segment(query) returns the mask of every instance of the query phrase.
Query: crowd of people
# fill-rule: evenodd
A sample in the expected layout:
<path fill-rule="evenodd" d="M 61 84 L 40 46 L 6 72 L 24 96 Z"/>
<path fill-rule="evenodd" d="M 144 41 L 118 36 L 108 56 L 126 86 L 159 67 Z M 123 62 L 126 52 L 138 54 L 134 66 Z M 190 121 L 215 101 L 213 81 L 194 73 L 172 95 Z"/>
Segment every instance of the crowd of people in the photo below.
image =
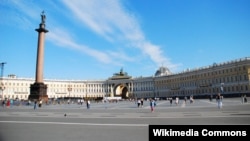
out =
<path fill-rule="evenodd" d="M 87 110 L 88 109 L 90 109 L 90 100 L 86 99 L 87 100 L 81 99 L 73 99 L 75 100 L 67 99 L 56 99 L 44 102 L 40 99 L 41 100 L 34 100 L 32 103 L 30 100 L 26 101 L 15 99 L 16 100 L 10 99 L 4 99 L 6 100 L 1 100 L 2 104 L 2 107 L 6 108 L 14 106 L 27 105 L 33 105 L 34 109 L 37 109 L 37 107 L 41 108 L 43 104 L 49 105 L 64 104 L 76 104 L 83 105 L 85 102 Z M 135 99 L 130 99 L 130 101 L 134 101 L 138 108 L 143 108 L 144 106 L 145 105 L 150 107 L 150 111 L 153 112 L 155 111 L 155 107 L 157 106 L 157 100 L 160 100 L 156 98 L 146 98 L 148 99 L 142 98 L 137 98 Z M 170 102 L 170 106 L 174 105 L 173 104 L 174 102 L 175 106 L 178 106 L 179 105 L 181 100 L 182 100 L 182 103 L 185 104 L 189 101 L 190 104 L 194 103 L 194 99 L 193 95 L 192 95 L 188 97 L 186 96 L 179 98 L 178 96 L 174 97 L 170 97 L 165 100 L 168 100 Z M 222 93 L 217 93 L 219 94 L 209 96 L 209 101 L 212 102 L 214 98 L 215 99 L 217 104 L 218 109 L 222 109 L 223 105 L 223 99 L 224 99 L 223 95 L 220 94 Z M 241 98 L 241 102 L 244 103 L 242 104 L 247 103 L 247 97 L 246 95 L 242 95 Z M 107 101 L 103 101 L 103 103 L 107 103 Z"/>

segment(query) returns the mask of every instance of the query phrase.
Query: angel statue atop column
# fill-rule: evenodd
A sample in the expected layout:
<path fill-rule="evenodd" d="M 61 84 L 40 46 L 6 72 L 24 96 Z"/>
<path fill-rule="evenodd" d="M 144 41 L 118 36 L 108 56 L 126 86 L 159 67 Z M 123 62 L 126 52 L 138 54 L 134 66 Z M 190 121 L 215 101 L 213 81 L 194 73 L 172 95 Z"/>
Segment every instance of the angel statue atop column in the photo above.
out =
<path fill-rule="evenodd" d="M 42 11 L 41 16 L 41 23 L 44 24 L 45 24 L 46 16 L 44 13 L 46 12 Z"/>

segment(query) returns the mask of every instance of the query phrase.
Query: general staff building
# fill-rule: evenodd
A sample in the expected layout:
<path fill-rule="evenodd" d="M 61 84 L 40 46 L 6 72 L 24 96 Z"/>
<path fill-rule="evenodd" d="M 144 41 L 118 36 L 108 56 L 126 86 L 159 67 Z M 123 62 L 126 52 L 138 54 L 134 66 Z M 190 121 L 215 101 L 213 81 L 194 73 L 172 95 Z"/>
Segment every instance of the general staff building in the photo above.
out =
<path fill-rule="evenodd" d="M 105 80 L 53 80 L 45 79 L 44 82 L 48 87 L 47 92 L 48 98 L 81 98 L 100 99 L 110 97 L 125 99 L 134 98 L 160 98 L 192 96 L 197 97 L 201 97 L 213 95 L 220 93 L 226 97 L 231 97 L 245 95 L 250 95 L 250 57 L 246 57 L 226 62 L 216 63 L 209 66 L 186 70 L 182 72 L 173 74 L 165 67 L 160 67 L 155 73 L 155 74 L 149 77 L 138 77 L 134 78 L 122 70 Z M 30 86 L 34 83 L 35 79 L 25 78 L 19 78 L 12 74 L 5 77 L 1 77 L 0 81 L 1 98 L 27 100 L 30 94 Z"/>

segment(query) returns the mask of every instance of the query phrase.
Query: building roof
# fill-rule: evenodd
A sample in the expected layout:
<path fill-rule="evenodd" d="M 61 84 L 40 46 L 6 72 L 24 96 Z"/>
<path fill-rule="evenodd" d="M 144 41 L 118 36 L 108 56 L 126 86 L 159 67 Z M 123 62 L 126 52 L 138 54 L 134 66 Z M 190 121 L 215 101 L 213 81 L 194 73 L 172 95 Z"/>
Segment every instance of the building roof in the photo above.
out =
<path fill-rule="evenodd" d="M 166 67 L 162 67 L 164 66 L 160 67 L 155 73 L 155 76 L 157 76 L 170 75 L 171 74 L 170 70 Z"/>

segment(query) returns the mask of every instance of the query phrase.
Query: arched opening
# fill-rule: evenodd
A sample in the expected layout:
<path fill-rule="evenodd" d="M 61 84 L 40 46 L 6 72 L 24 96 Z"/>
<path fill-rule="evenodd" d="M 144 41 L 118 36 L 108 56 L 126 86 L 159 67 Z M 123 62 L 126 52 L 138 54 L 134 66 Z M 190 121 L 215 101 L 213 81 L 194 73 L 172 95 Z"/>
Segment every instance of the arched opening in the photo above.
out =
<path fill-rule="evenodd" d="M 122 99 L 127 99 L 128 97 L 128 89 L 126 85 L 124 84 L 120 84 L 115 87 L 115 92 L 114 90 L 115 94 L 115 98 L 116 97 L 120 96 Z"/>
<path fill-rule="evenodd" d="M 127 99 L 128 97 L 128 91 L 127 87 L 124 87 L 122 90 L 122 99 Z"/>

